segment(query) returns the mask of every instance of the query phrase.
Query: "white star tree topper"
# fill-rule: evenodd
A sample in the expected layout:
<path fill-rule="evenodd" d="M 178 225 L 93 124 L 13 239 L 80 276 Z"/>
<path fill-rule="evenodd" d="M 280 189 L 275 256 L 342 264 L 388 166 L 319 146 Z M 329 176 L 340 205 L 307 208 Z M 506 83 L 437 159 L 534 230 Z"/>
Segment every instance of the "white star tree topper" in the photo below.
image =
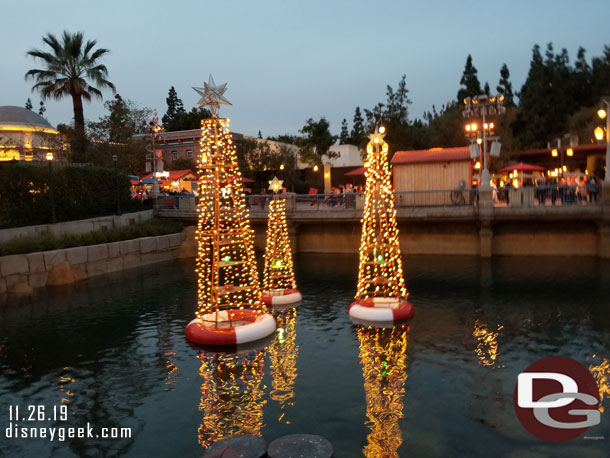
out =
<path fill-rule="evenodd" d="M 272 190 L 275 193 L 279 192 L 282 189 L 283 185 L 283 180 L 279 180 L 275 175 L 273 179 L 268 181 L 270 185 L 268 189 Z"/>
<path fill-rule="evenodd" d="M 198 102 L 198 106 L 201 108 L 207 106 L 209 106 L 214 117 L 216 117 L 221 104 L 232 105 L 223 95 L 226 91 L 227 82 L 217 86 L 211 74 L 207 83 L 204 82 L 204 87 L 202 88 L 192 87 L 202 97 Z"/>

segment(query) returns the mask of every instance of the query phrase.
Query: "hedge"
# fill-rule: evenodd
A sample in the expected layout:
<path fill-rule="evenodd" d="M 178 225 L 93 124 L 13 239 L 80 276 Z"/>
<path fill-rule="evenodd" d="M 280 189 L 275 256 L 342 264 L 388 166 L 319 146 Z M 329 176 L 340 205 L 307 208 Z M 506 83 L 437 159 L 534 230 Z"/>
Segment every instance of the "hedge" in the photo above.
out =
<path fill-rule="evenodd" d="M 95 231 L 90 233 L 75 235 L 66 235 L 58 237 L 48 233 L 31 236 L 20 236 L 0 244 L 0 256 L 12 255 L 82 246 L 108 243 L 145 237 L 162 235 L 181 232 L 183 228 L 182 223 L 164 219 L 153 219 L 147 221 L 115 229 Z"/>
<path fill-rule="evenodd" d="M 76 220 L 108 215 L 116 212 L 115 179 L 122 211 L 136 211 L 144 208 L 143 204 L 131 199 L 130 192 L 130 183 L 127 175 L 119 172 L 115 178 L 115 170 L 100 167 L 61 165 L 54 163 L 51 173 L 47 164 L 9 163 L 0 166 L 0 228 L 24 226 L 51 223 L 51 185 L 57 222 Z"/>

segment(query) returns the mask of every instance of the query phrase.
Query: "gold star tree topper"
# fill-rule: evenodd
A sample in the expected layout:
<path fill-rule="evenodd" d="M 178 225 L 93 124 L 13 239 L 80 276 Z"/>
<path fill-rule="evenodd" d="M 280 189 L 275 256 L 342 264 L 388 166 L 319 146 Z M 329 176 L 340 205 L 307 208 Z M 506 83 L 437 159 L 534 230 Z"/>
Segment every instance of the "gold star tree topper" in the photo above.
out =
<path fill-rule="evenodd" d="M 273 179 L 268 181 L 270 185 L 268 189 L 272 190 L 274 193 L 278 192 L 282 189 L 283 185 L 283 180 L 279 180 L 275 175 Z"/>
<path fill-rule="evenodd" d="M 202 88 L 192 87 L 202 97 L 198 102 L 198 106 L 201 108 L 205 106 L 209 106 L 214 117 L 216 117 L 221 104 L 232 105 L 223 95 L 226 91 L 227 82 L 217 86 L 211 74 L 207 83 L 204 82 L 204 87 Z"/>

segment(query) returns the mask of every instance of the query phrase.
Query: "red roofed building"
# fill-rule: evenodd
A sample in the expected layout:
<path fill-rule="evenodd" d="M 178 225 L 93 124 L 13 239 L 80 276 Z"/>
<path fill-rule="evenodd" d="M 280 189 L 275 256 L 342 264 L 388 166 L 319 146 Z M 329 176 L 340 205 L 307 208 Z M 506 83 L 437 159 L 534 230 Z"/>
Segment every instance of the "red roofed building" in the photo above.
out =
<path fill-rule="evenodd" d="M 160 182 L 161 180 L 160 188 L 172 191 L 181 191 L 184 189 L 190 192 L 198 189 L 198 179 L 195 173 L 189 169 L 183 170 L 174 170 L 162 172 L 160 173 L 165 174 L 159 177 Z M 141 181 L 152 178 L 153 174 L 151 173 L 141 178 Z"/>
<path fill-rule="evenodd" d="M 461 187 L 470 188 L 472 179 L 472 163 L 468 146 L 463 147 L 441 148 L 434 148 L 423 150 L 397 151 L 392 158 L 394 188 L 397 192 L 406 191 L 434 191 L 456 189 Z M 449 192 L 437 193 L 412 193 L 399 196 L 399 204 L 406 205 L 441 204 L 449 203 Z"/>

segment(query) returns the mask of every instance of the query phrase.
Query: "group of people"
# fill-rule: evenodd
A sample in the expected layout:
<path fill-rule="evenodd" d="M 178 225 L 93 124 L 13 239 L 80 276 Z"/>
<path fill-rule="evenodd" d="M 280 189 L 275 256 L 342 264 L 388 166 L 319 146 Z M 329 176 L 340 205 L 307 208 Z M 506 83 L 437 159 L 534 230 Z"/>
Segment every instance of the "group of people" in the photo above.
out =
<path fill-rule="evenodd" d="M 494 202 L 499 202 L 503 201 L 510 206 L 511 192 L 512 189 L 526 188 L 534 189 L 535 197 L 539 205 L 556 205 L 558 200 L 563 204 L 578 203 L 588 202 L 589 203 L 597 203 L 601 192 L 601 181 L 598 177 L 592 176 L 576 176 L 565 176 L 558 179 L 554 177 L 547 179 L 541 177 L 534 179 L 527 179 L 515 187 L 509 180 L 504 187 L 499 187 L 494 179 L 492 183 Z"/>

